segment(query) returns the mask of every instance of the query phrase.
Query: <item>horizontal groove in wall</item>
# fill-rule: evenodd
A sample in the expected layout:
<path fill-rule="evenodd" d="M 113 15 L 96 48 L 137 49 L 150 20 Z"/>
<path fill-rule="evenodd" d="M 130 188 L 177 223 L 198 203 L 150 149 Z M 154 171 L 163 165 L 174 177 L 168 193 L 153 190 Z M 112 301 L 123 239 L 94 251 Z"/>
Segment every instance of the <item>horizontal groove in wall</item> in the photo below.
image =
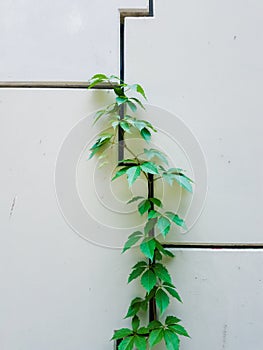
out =
<path fill-rule="evenodd" d="M 40 88 L 61 89 L 67 88 L 78 89 L 87 89 L 89 86 L 89 82 L 79 82 L 75 81 L 69 82 L 41 81 L 21 81 L 1 82 L 0 80 L 0 88 Z M 115 85 L 113 84 L 105 83 L 101 83 L 90 89 L 113 89 Z"/>
<path fill-rule="evenodd" d="M 162 245 L 166 248 L 190 249 L 194 249 L 221 250 L 252 250 L 263 249 L 263 243 L 168 243 Z"/>

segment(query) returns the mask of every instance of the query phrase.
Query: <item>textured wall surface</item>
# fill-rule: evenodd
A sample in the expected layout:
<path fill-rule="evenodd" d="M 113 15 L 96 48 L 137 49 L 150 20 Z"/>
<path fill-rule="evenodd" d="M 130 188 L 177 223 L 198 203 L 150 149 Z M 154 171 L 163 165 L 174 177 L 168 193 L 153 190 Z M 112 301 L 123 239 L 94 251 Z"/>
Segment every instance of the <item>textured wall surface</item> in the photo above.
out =
<path fill-rule="evenodd" d="M 96 135 L 97 129 L 91 129 L 92 113 L 111 98 L 109 92 L 66 89 L 37 89 L 1 88 L 0 93 L 0 153 L 1 163 L 0 230 L 0 350 L 55 350 L 114 349 L 109 341 L 113 330 L 128 324 L 123 318 L 129 301 L 137 289 L 136 282 L 127 287 L 126 279 L 135 258 L 132 254 L 121 256 L 118 247 L 132 223 L 133 213 L 124 213 L 123 200 L 131 194 L 111 185 L 107 173 L 95 172 L 95 161 L 86 162 L 87 148 Z M 160 132 L 153 141 L 162 146 L 172 161 L 181 162 L 201 178 L 204 165 L 198 166 L 198 157 L 203 154 L 206 164 L 208 189 L 206 201 L 198 201 L 204 191 L 199 191 L 202 181 L 196 182 L 196 200 L 192 208 L 203 209 L 187 234 L 178 233 L 170 238 L 171 242 L 237 244 L 263 243 L 262 232 L 262 113 L 263 109 L 261 96 L 263 72 L 262 27 L 263 6 L 261 1 L 193 1 L 156 0 L 154 18 L 126 19 L 125 54 L 126 79 L 130 82 L 140 82 L 145 87 L 150 103 L 159 107 L 148 107 Z M 0 81 L 17 81 L 22 80 L 85 81 L 93 74 L 99 72 L 119 74 L 119 8 L 146 8 L 146 1 L 123 0 L 87 2 L 83 0 L 62 1 L 2 0 L 0 4 Z M 170 310 L 178 314 L 193 338 L 182 341 L 181 350 L 229 350 L 262 349 L 261 327 L 263 288 L 263 250 L 244 249 L 220 250 L 190 248 L 174 249 L 177 259 L 169 267 L 184 303 L 170 306 Z M 176 130 L 188 138 L 182 146 Z M 78 195 L 80 209 L 74 204 Z"/>

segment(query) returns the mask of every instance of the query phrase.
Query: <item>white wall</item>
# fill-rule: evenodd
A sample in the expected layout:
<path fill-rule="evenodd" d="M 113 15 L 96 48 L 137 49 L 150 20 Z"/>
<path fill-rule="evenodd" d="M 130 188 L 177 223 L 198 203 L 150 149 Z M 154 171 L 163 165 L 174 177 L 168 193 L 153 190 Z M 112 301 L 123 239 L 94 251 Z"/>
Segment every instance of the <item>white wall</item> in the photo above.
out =
<path fill-rule="evenodd" d="M 80 90 L 0 89 L 0 116 L 2 124 L 0 132 L 1 184 L 0 210 L 0 348 L 4 350 L 70 350 L 92 348 L 100 350 L 112 349 L 113 345 L 109 342 L 113 329 L 126 325 L 123 319 L 130 298 L 136 294 L 136 282 L 127 288 L 126 279 L 135 258 L 131 255 L 121 256 L 117 246 L 125 230 L 123 226 L 116 229 L 117 222 L 125 223 L 123 211 L 118 222 L 118 196 L 113 204 L 114 213 L 106 209 L 112 194 L 119 195 L 116 188 L 105 189 L 106 197 L 103 201 L 97 219 L 86 213 L 85 232 L 74 226 L 78 219 L 79 211 L 70 200 L 64 204 L 74 222 L 64 218 L 57 202 L 55 187 L 56 162 L 64 140 L 69 140 L 77 129 L 80 139 L 65 144 L 69 149 L 68 162 L 78 152 L 87 134 L 87 144 L 98 131 L 90 128 L 92 120 L 91 113 L 111 98 L 109 93 Z M 162 119 L 153 113 L 153 118 L 160 130 L 154 141 L 158 144 L 163 142 L 170 157 L 175 143 L 166 141 L 166 134 L 180 140 L 174 129 L 179 125 L 182 132 L 190 129 L 203 150 L 208 170 L 208 194 L 202 215 L 186 235 L 178 235 L 170 240 L 205 242 L 262 242 L 261 227 L 262 166 L 261 162 L 262 104 L 261 94 L 262 70 L 262 5 L 260 1 L 189 1 L 156 0 L 155 19 L 128 19 L 126 26 L 126 77 L 131 82 L 141 82 L 145 87 L 150 103 L 170 112 L 161 112 Z M 146 1 L 63 2 L 13 1 L 3 0 L 0 4 L 0 80 L 87 80 L 94 72 L 118 73 L 118 7 L 146 7 Z M 176 311 L 191 334 L 192 340 L 183 340 L 181 350 L 220 349 L 262 349 L 261 326 L 262 304 L 262 251 L 223 251 L 188 249 L 175 251 L 177 257 L 170 269 L 184 301 L 183 305 L 176 305 Z M 102 179 L 98 173 L 93 181 L 94 162 L 89 168 L 83 167 L 81 185 L 87 178 L 87 188 L 102 186 Z M 65 163 L 65 176 L 60 183 L 74 175 L 75 170 Z M 103 194 L 90 192 L 90 200 L 100 200 Z M 199 176 L 203 171 L 196 166 L 192 171 Z M 113 225 L 103 223 L 106 214 Z M 80 132 L 78 126 L 82 123 L 88 127 Z M 178 155 L 184 161 L 183 152 Z M 77 232 L 90 240 L 84 240 Z"/>

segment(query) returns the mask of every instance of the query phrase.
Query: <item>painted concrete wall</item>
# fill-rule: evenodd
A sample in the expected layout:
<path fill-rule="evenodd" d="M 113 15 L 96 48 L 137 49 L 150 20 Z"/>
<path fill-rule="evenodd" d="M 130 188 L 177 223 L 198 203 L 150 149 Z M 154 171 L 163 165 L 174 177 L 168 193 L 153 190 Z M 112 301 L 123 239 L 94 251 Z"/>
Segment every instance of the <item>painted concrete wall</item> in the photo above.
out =
<path fill-rule="evenodd" d="M 110 99 L 110 93 L 81 90 L 19 89 L 0 89 L 0 116 L 2 124 L 0 132 L 1 182 L 0 211 L 0 349 L 7 350 L 70 350 L 91 348 L 102 350 L 114 348 L 109 341 L 113 329 L 125 326 L 127 322 L 121 319 L 127 309 L 129 298 L 135 295 L 138 288 L 135 283 L 127 288 L 126 279 L 135 258 L 131 255 L 121 256 L 119 247 L 132 224 L 133 212 L 124 212 L 123 197 L 130 195 L 111 185 L 107 174 L 95 170 L 95 162 L 86 162 L 85 152 L 98 131 L 91 128 L 93 112 Z M 156 0 L 155 17 L 151 19 L 128 19 L 126 23 L 126 78 L 132 82 L 141 82 L 145 87 L 150 103 L 159 107 L 148 107 L 152 118 L 160 131 L 152 142 L 164 148 L 172 162 L 182 162 L 196 179 L 195 198 L 186 219 L 193 224 L 187 234 L 177 233 L 170 241 L 201 242 L 256 242 L 261 243 L 262 151 L 262 110 L 261 87 L 263 67 L 261 38 L 263 9 L 260 1 L 188 1 Z M 147 7 L 145 1 L 63 2 L 13 1 L 3 0 L 0 4 L 0 80 L 77 80 L 86 81 L 94 72 L 118 73 L 119 59 L 118 19 L 120 7 Z M 262 250 L 235 250 L 175 249 L 176 259 L 170 269 L 184 301 L 184 305 L 172 305 L 193 337 L 182 342 L 181 350 L 215 349 L 261 349 L 263 345 L 261 334 L 262 296 Z M 208 187 L 207 200 L 203 200 L 206 170 Z M 207 165 L 201 163 L 203 154 Z M 182 201 L 181 211 L 187 202 Z"/>

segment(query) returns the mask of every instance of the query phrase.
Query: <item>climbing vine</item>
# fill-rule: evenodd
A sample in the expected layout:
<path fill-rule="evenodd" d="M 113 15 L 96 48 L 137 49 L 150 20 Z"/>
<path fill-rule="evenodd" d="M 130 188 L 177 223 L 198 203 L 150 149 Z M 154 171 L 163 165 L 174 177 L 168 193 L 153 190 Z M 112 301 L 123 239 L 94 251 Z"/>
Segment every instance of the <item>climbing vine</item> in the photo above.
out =
<path fill-rule="evenodd" d="M 145 223 L 142 230 L 133 232 L 129 235 L 121 253 L 128 251 L 135 246 L 139 247 L 142 257 L 132 268 L 128 278 L 128 283 L 139 279 L 141 284 L 145 291 L 145 295 L 140 295 L 131 300 L 127 313 L 124 318 L 131 318 L 131 327 L 119 329 L 114 332 L 112 339 L 118 341 L 118 350 L 146 350 L 163 341 L 167 350 L 178 350 L 180 345 L 180 336 L 189 337 L 188 333 L 180 323 L 180 319 L 173 315 L 163 316 L 170 302 L 170 298 L 175 298 L 178 302 L 182 301 L 165 264 L 165 258 L 174 258 L 174 254 L 170 250 L 166 249 L 162 243 L 170 231 L 172 224 L 185 229 L 186 225 L 183 219 L 176 213 L 164 207 L 161 199 L 154 196 L 154 188 L 158 180 L 163 180 L 171 186 L 177 184 L 187 191 L 192 192 L 192 181 L 181 168 L 170 168 L 166 155 L 157 149 L 147 147 L 151 139 L 152 134 L 158 132 L 149 121 L 140 119 L 135 116 L 136 110 L 145 108 L 141 100 L 147 100 L 144 90 L 140 84 L 128 85 L 115 76 L 108 77 L 103 74 L 96 74 L 90 79 L 89 89 L 101 83 L 108 83 L 114 92 L 115 98 L 112 103 L 96 113 L 94 123 L 104 117 L 107 122 L 106 131 L 102 131 L 94 144 L 90 149 L 90 158 L 97 155 L 102 167 L 107 162 L 107 158 L 114 145 L 118 144 L 128 156 L 119 160 L 112 181 L 122 176 L 126 177 L 129 188 L 133 185 L 137 179 L 144 177 L 153 189 L 148 191 L 148 196 L 135 196 L 128 201 L 127 205 L 137 202 L 138 215 L 145 217 Z M 125 139 L 125 134 L 131 134 L 141 138 L 145 143 L 145 147 L 138 153 L 128 145 Z M 151 309 L 152 316 L 147 324 L 142 325 L 142 316 Z M 161 236 L 162 241 L 156 237 Z"/>

